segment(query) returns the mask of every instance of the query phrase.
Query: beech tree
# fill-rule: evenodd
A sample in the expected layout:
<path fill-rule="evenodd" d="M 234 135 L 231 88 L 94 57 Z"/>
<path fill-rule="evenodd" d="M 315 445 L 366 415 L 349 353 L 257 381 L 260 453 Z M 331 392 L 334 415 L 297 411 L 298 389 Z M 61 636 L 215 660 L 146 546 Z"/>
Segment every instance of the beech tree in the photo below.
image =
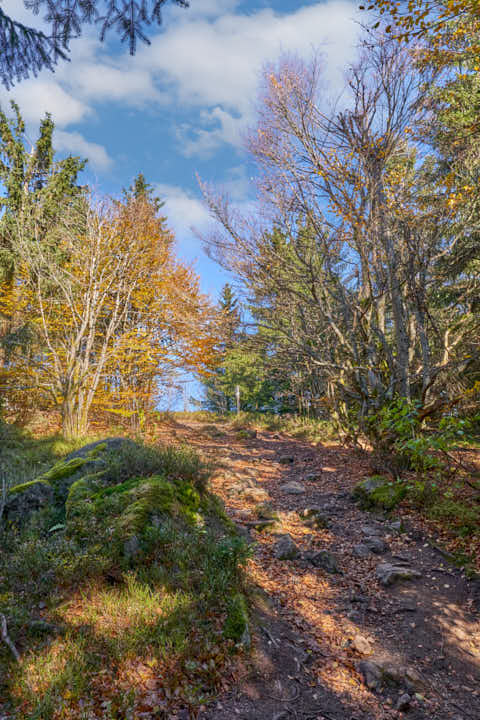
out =
<path fill-rule="evenodd" d="M 124 202 L 104 199 L 96 202 L 87 198 L 65 210 L 63 217 L 43 243 L 32 242 L 28 219 L 24 216 L 16 234 L 16 248 L 20 259 L 15 287 L 3 295 L 3 312 L 20 311 L 28 320 L 35 351 L 27 355 L 17 350 L 6 370 L 7 386 L 27 386 L 39 407 L 55 407 L 61 412 L 63 433 L 68 437 L 86 433 L 90 409 L 95 405 L 103 409 L 122 408 L 125 414 L 137 414 L 154 398 L 155 380 L 176 363 L 205 373 L 215 340 L 213 333 L 213 315 L 206 300 L 199 294 L 197 277 L 174 257 L 172 235 L 148 198 L 134 197 Z"/>

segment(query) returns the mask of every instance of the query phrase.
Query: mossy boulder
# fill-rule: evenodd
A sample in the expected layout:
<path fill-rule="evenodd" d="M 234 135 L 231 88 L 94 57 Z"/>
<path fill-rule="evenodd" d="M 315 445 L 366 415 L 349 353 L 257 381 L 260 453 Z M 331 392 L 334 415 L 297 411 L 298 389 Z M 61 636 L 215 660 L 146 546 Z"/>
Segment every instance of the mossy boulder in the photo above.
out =
<path fill-rule="evenodd" d="M 361 506 L 365 509 L 373 509 L 378 508 L 387 511 L 393 510 L 402 500 L 406 494 L 406 488 L 404 484 L 398 481 L 391 481 L 381 475 L 375 475 L 362 480 L 354 487 L 353 494 L 354 498 L 359 501 Z"/>
<path fill-rule="evenodd" d="M 139 547 L 148 550 L 149 539 L 165 521 L 173 522 L 181 526 L 203 526 L 202 501 L 199 493 L 190 483 L 180 480 L 172 481 L 162 476 L 132 478 L 122 483 L 105 486 L 105 475 L 101 471 L 79 479 L 71 485 L 66 504 L 67 533 L 78 540 L 89 538 L 96 535 L 99 540 L 108 538 L 112 548 L 112 554 L 122 554 L 122 548 L 127 547 L 125 543 L 134 538 Z"/>

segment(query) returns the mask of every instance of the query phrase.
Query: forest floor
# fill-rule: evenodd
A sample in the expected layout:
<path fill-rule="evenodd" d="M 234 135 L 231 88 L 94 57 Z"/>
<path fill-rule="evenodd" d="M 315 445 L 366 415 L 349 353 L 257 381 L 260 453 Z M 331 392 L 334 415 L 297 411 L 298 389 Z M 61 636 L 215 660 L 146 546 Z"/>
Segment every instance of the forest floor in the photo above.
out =
<path fill-rule="evenodd" d="M 187 441 L 218 468 L 211 479 L 211 490 L 223 499 L 228 514 L 251 544 L 252 554 L 247 567 L 247 581 L 253 605 L 251 651 L 242 654 L 224 694 L 198 717 L 208 720 L 289 720 L 375 720 L 406 717 L 416 720 L 478 720 L 480 716 L 480 582 L 467 579 L 465 572 L 449 563 L 445 553 L 418 518 L 396 511 L 393 518 L 360 510 L 350 493 L 356 482 L 370 473 L 368 458 L 332 442 L 314 445 L 281 433 L 259 431 L 253 439 L 241 439 L 231 426 L 179 419 L 159 431 L 158 441 Z M 384 564 L 418 572 L 414 578 L 383 586 L 377 575 L 377 566 Z M 259 506 L 271 506 L 278 517 L 273 525 L 258 526 Z M 326 520 L 327 527 L 309 527 L 302 514 L 312 508 L 317 518 Z M 292 560 L 278 559 L 287 533 L 294 544 Z M 295 491 L 287 485 L 293 481 L 300 484 Z"/>

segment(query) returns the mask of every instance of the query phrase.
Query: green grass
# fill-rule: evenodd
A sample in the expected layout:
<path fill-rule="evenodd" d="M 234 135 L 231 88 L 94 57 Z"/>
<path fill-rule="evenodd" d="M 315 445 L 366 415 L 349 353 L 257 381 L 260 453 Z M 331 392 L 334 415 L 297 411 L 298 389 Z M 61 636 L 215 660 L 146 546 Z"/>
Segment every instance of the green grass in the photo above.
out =
<path fill-rule="evenodd" d="M 94 435 L 74 440 L 67 440 L 58 433 L 45 438 L 36 438 L 27 432 L 23 432 L 11 426 L 6 425 L 0 421 L 0 469 L 6 478 L 8 487 L 30 482 L 51 468 L 55 462 L 71 452 L 100 438 Z"/>
<path fill-rule="evenodd" d="M 333 439 L 337 438 L 335 429 L 332 422 L 323 419 L 309 418 L 301 416 L 289 415 L 277 415 L 269 413 L 254 413 L 242 412 L 238 415 L 230 414 L 228 417 L 230 426 L 241 430 L 247 427 L 274 432 L 282 432 L 294 437 L 314 443 L 320 442 L 326 439 Z"/>
<path fill-rule="evenodd" d="M 87 718 L 89 713 L 102 712 L 98 717 L 122 719 L 153 702 L 151 709 L 184 706 L 193 710 L 214 696 L 221 682 L 222 672 L 238 639 L 231 627 L 239 628 L 238 597 L 243 597 L 242 566 L 249 552 L 225 515 L 219 500 L 205 490 L 209 470 L 192 450 L 184 446 L 160 448 L 134 443 L 101 456 L 102 463 L 93 472 L 79 468 L 76 475 L 55 480 L 66 484 L 64 493 L 55 493 L 52 505 L 35 512 L 17 528 L 7 521 L 0 529 L 0 610 L 7 618 L 10 636 L 21 653 L 21 663 L 16 663 L 5 644 L 0 644 L 0 696 L 8 699 L 5 707 L 21 719 Z M 53 438 L 39 442 L 15 435 L 14 453 L 23 458 L 24 478 L 32 478 L 73 447 Z M 134 553 L 126 551 L 126 541 L 134 539 Z M 37 461 L 33 470 L 27 464 L 34 457 Z"/>

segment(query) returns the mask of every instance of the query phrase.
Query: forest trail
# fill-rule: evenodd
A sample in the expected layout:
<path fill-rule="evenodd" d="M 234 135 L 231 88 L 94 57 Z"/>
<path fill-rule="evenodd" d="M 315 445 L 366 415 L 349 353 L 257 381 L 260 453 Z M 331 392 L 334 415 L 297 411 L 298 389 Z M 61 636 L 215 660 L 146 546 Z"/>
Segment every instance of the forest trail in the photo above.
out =
<path fill-rule="evenodd" d="M 252 628 L 252 656 L 239 661 L 230 689 L 199 717 L 210 720 L 237 718 L 248 720 L 375 720 L 404 717 L 414 720 L 478 720 L 480 716 L 480 588 L 477 582 L 467 581 L 460 570 L 449 564 L 431 539 L 426 538 L 409 518 L 399 532 L 395 519 L 361 511 L 351 497 L 351 487 L 369 471 L 368 462 L 339 445 L 328 444 L 316 446 L 284 435 L 261 431 L 255 438 L 238 440 L 238 433 L 228 427 L 181 421 L 167 435 L 187 441 L 217 466 L 210 488 L 224 500 L 228 514 L 253 545 L 247 571 L 257 606 Z M 377 567 L 382 564 L 385 579 L 390 566 L 417 571 L 419 576 L 384 586 L 377 576 Z M 266 502 L 279 517 L 272 527 L 255 526 Z M 300 551 L 294 559 L 280 559 L 276 556 L 295 552 Z M 302 517 L 306 508 L 311 510 L 310 519 Z M 279 539 L 288 534 L 292 540 Z"/>

